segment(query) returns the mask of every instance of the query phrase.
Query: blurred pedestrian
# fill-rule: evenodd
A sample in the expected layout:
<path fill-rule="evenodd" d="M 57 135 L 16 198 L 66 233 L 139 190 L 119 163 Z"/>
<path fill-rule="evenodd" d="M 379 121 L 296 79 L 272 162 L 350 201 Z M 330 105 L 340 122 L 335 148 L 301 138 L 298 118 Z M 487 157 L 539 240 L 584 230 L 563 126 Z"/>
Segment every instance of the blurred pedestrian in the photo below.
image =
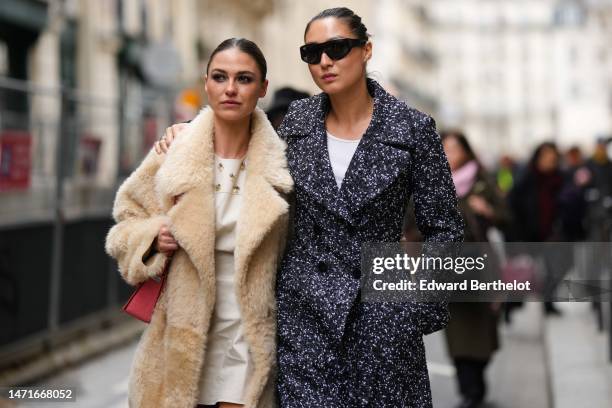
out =
<path fill-rule="evenodd" d="M 508 201 L 517 221 L 515 232 L 518 241 L 538 242 L 554 240 L 559 238 L 558 225 L 554 222 L 558 219 L 559 211 L 559 196 L 564 182 L 560 167 L 558 150 L 555 144 L 551 142 L 546 142 L 539 145 L 535 150 L 527 166 L 516 182 L 509 194 Z"/>
<path fill-rule="evenodd" d="M 569 171 L 572 172 L 581 167 L 585 164 L 583 154 L 579 146 L 574 145 L 567 149 L 564 155 L 564 159 L 563 163 L 565 168 Z"/>
<path fill-rule="evenodd" d="M 556 145 L 551 142 L 543 142 L 535 149 L 524 172 L 517 181 L 508 196 L 508 201 L 515 220 L 514 227 L 514 240 L 529 242 L 557 242 L 565 240 L 562 221 L 563 217 L 563 212 L 562 192 L 564 188 L 565 179 L 560 167 L 560 155 Z M 556 308 L 551 300 L 557 285 L 564 273 L 559 268 L 565 269 L 571 262 L 571 253 L 566 252 L 554 255 L 547 250 L 548 254 L 543 256 L 547 268 L 544 286 L 544 311 L 550 315 L 561 315 L 560 310 Z M 542 249 L 554 249 L 543 245 Z"/>
<path fill-rule="evenodd" d="M 514 161 L 511 157 L 507 155 L 503 155 L 499 160 L 499 165 L 496 173 L 497 185 L 500 191 L 505 194 L 512 188 L 516 174 L 516 165 Z"/>
<path fill-rule="evenodd" d="M 307 98 L 310 96 L 308 93 L 297 90 L 290 87 L 283 87 L 274 92 L 272 101 L 266 112 L 267 116 L 275 130 L 277 130 L 282 122 L 288 110 L 291 103 L 296 100 Z"/>
<path fill-rule="evenodd" d="M 605 197 L 612 197 L 612 164 L 607 151 L 610 140 L 604 137 L 599 137 L 596 143 L 593 155 L 587 162 L 587 167 L 591 173 L 592 179 L 590 184 L 597 192 L 598 198 L 602 199 Z"/>
<path fill-rule="evenodd" d="M 291 191 L 293 183 L 286 166 L 284 147 L 265 115 L 256 105 L 267 89 L 266 60 L 257 45 L 247 39 L 227 39 L 213 51 L 206 70 L 205 87 L 210 106 L 184 127 L 184 135 L 164 156 L 152 151 L 119 189 L 113 211 L 117 223 L 108 234 L 106 246 L 108 253 L 118 260 L 121 274 L 132 286 L 162 274 L 169 262 L 165 287 L 158 302 L 150 324 L 144 332 L 134 359 L 129 388 L 130 407 L 193 408 L 197 403 L 220 408 L 239 407 L 273 407 L 276 328 L 274 282 L 277 267 L 285 238 L 288 218 L 288 204 L 283 195 Z"/>
<path fill-rule="evenodd" d="M 458 386 L 462 399 L 457 408 L 474 408 L 480 406 L 485 399 L 487 388 L 485 377 L 485 371 L 495 351 L 499 348 L 498 321 L 498 309 L 493 302 L 456 302 L 449 304 L 451 319 L 445 331 L 448 350 L 455 367 Z M 500 227 L 507 221 L 508 211 L 498 189 L 479 161 L 464 134 L 459 131 L 447 131 L 441 133 L 444 150 L 447 156 L 459 202 L 459 208 L 465 223 L 464 236 L 466 242 L 486 242 L 489 228 Z"/>
<path fill-rule="evenodd" d="M 564 186 L 560 194 L 560 207 L 561 229 L 563 232 L 563 240 L 575 242 L 586 239 L 587 233 L 587 227 L 588 205 L 586 197 L 587 191 L 592 180 L 592 174 L 585 162 L 582 152 L 578 146 L 572 146 L 565 152 L 563 162 Z"/>

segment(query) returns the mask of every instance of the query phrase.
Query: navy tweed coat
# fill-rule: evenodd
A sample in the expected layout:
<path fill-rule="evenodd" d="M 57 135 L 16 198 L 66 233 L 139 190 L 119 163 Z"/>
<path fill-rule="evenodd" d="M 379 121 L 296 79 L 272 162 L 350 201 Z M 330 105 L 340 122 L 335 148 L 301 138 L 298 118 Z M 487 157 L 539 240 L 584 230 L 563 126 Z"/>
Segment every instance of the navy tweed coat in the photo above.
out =
<path fill-rule="evenodd" d="M 432 118 L 411 108 L 388 93 L 374 81 L 368 79 L 368 89 L 374 100 L 373 116 L 349 166 L 340 190 L 335 182 L 328 154 L 324 121 L 329 105 L 329 98 L 325 93 L 293 103 L 279 131 L 280 136 L 286 141 L 289 169 L 295 183 L 295 198 L 293 231 L 277 277 L 278 320 L 278 396 L 282 408 L 431 407 L 431 395 L 422 336 L 443 328 L 449 320 L 447 303 L 360 303 L 360 245 L 369 242 L 395 242 L 400 241 L 404 216 L 410 197 L 414 198 L 416 222 L 425 240 L 431 242 L 462 241 L 463 224 L 456 206 L 456 197 L 448 164 Z"/>

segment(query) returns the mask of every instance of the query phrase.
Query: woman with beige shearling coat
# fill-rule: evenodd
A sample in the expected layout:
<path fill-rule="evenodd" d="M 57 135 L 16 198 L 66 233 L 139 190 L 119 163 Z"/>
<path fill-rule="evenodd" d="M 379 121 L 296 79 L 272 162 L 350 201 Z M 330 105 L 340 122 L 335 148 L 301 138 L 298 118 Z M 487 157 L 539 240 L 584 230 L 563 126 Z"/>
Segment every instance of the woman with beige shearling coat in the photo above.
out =
<path fill-rule="evenodd" d="M 253 55 L 252 43 L 233 39 L 226 47 L 213 53 L 207 70 L 206 87 L 211 108 L 202 111 L 188 126 L 166 155 L 158 155 L 152 150 L 138 168 L 118 190 L 113 212 L 116 223 L 107 236 L 106 251 L 118 260 L 121 274 L 129 284 L 134 285 L 161 274 L 168 261 L 169 266 L 165 285 L 149 325 L 143 334 L 133 363 L 129 387 L 130 407 L 154 407 L 191 408 L 201 402 L 201 379 L 207 367 L 207 357 L 219 301 L 234 296 L 239 310 L 242 335 L 248 348 L 249 368 L 240 401 L 213 401 L 220 407 L 270 408 L 274 406 L 275 356 L 275 276 L 286 233 L 289 206 L 283 195 L 292 191 L 293 182 L 286 167 L 283 144 L 260 109 L 255 107 L 258 98 L 266 94 L 265 61 Z M 246 154 L 242 186 L 233 185 L 234 192 L 240 191 L 240 209 L 235 227 L 233 259 L 233 293 L 219 293 L 217 256 L 218 208 L 215 164 L 220 156 L 241 157 L 241 148 Z"/>

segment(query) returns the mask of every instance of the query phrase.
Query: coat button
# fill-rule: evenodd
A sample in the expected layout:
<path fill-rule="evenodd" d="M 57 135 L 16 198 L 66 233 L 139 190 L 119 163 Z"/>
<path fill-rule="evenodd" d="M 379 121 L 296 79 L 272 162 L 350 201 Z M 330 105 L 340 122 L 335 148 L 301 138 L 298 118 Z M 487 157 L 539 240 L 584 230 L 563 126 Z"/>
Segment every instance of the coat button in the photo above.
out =
<path fill-rule="evenodd" d="M 318 271 L 324 273 L 328 271 L 328 267 L 326 263 L 322 261 L 319 261 L 317 265 L 317 269 L 320 270 Z"/>
<path fill-rule="evenodd" d="M 320 226 L 316 225 L 314 225 L 313 228 L 313 233 L 316 235 L 320 236 L 322 234 L 322 230 Z"/>

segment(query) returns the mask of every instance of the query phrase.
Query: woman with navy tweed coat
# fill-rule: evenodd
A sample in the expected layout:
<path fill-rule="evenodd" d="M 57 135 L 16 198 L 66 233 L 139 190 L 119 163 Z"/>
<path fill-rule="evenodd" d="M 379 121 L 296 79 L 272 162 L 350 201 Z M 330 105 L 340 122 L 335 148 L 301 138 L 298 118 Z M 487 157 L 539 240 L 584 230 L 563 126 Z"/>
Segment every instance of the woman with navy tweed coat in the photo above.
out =
<path fill-rule="evenodd" d="M 433 119 L 397 100 L 373 80 L 366 79 L 366 65 L 373 51 L 361 19 L 347 8 L 324 10 L 306 26 L 305 46 L 301 47 L 302 59 L 309 64 L 311 76 L 324 93 L 292 103 L 278 133 L 286 142 L 289 169 L 295 183 L 293 230 L 277 279 L 278 319 L 278 394 L 281 407 L 307 407 L 432 407 L 431 395 L 422 336 L 443 328 L 449 320 L 447 305 L 443 303 L 360 303 L 360 246 L 368 242 L 395 242 L 400 241 L 404 216 L 410 197 L 414 198 L 416 222 L 426 242 L 461 241 L 464 225 L 456 207 L 456 198 L 449 167 Z"/>

